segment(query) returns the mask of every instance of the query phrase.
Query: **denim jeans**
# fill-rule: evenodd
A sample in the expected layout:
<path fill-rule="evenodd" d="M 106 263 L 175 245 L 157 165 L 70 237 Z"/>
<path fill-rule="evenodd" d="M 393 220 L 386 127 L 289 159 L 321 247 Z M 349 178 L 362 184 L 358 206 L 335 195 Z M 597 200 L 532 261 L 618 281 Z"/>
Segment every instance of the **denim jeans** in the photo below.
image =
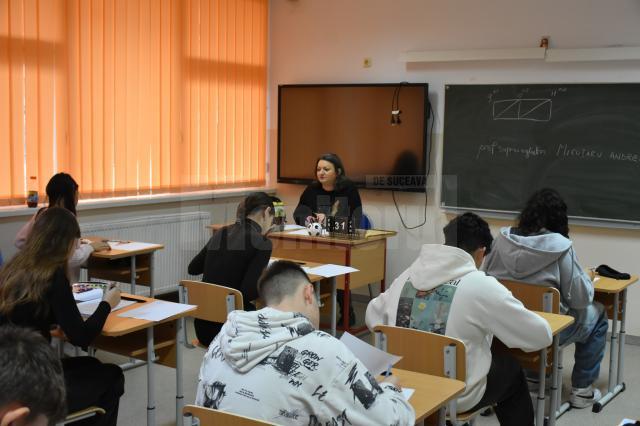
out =
<path fill-rule="evenodd" d="M 575 318 L 575 323 L 560 333 L 560 345 L 565 346 L 575 342 L 575 362 L 572 374 L 572 386 L 576 388 L 584 388 L 594 383 L 599 375 L 601 362 L 604 355 L 608 325 L 607 315 L 603 305 L 598 302 L 594 302 L 585 309 L 578 311 L 571 310 L 567 313 Z"/>

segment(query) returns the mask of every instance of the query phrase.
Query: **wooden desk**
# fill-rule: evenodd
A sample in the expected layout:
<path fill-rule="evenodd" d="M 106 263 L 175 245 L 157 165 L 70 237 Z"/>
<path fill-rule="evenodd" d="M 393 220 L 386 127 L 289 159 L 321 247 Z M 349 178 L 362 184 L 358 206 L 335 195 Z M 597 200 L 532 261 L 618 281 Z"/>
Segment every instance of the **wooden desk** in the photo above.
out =
<path fill-rule="evenodd" d="M 415 423 L 421 422 L 429 416 L 445 406 L 448 402 L 462 394 L 466 386 L 464 382 L 447 378 L 429 375 L 427 374 L 398 369 L 393 368 L 391 373 L 398 377 L 400 386 L 415 389 L 415 392 L 409 400 L 409 402 L 415 411 Z"/>
<path fill-rule="evenodd" d="M 558 385 L 559 381 L 559 364 L 558 359 L 560 347 L 559 346 L 559 334 L 576 321 L 572 316 L 535 311 L 534 312 L 544 318 L 550 326 L 553 338 L 551 347 L 552 351 L 552 382 L 550 394 L 550 406 L 549 413 L 555 413 L 547 418 L 548 425 L 552 426 L 555 425 L 557 408 L 558 408 L 561 390 Z M 547 356 L 548 348 L 544 348 L 540 350 L 539 355 L 533 357 L 532 361 L 538 363 L 539 379 L 539 388 L 536 407 L 536 425 L 541 426 L 546 425 L 544 411 L 546 399 L 545 390 Z M 496 339 L 493 340 L 497 345 L 499 351 L 501 349 L 510 351 L 519 360 L 532 358 L 532 354 L 523 351 L 519 349 L 506 349 L 503 344 Z"/>
<path fill-rule="evenodd" d="M 624 356 L 624 350 L 626 331 L 626 320 L 627 288 L 638 281 L 638 276 L 632 276 L 627 280 L 616 280 L 611 278 L 596 276 L 598 278 L 594 283 L 594 287 L 595 293 L 594 300 L 598 301 L 604 305 L 607 310 L 608 318 L 612 320 L 612 325 L 610 341 L 610 356 L 608 386 L 607 393 L 603 395 L 601 399 L 593 405 L 592 411 L 596 413 L 601 411 L 603 407 L 625 389 L 625 384 L 623 380 Z M 620 321 L 620 328 L 618 331 L 618 321 Z"/>
<path fill-rule="evenodd" d="M 107 251 L 93 252 L 89 259 L 87 269 L 89 278 L 97 278 L 114 281 L 127 282 L 131 283 L 130 293 L 135 295 L 135 285 L 142 285 L 149 286 L 150 296 L 154 297 L 154 255 L 157 250 L 164 249 L 164 246 L 160 244 L 154 244 L 146 248 L 138 250 L 119 250 L 115 248 Z M 107 240 L 107 238 L 96 236 L 84 237 L 93 241 L 100 240 Z"/>
<path fill-rule="evenodd" d="M 356 268 L 360 271 L 336 278 L 337 288 L 345 290 L 342 307 L 343 313 L 343 320 L 342 329 L 350 331 L 349 322 L 349 306 L 350 290 L 375 282 L 380 281 L 381 293 L 385 289 L 386 253 L 387 238 L 397 234 L 393 231 L 379 231 L 376 235 L 354 240 L 328 237 L 315 237 L 303 235 L 293 235 L 289 232 L 274 232 L 267 235 L 273 243 L 273 256 L 284 258 L 294 258 L 309 261 L 349 266 Z M 358 332 L 367 328 L 363 327 L 353 331 Z"/>
<path fill-rule="evenodd" d="M 133 318 L 124 318 L 119 316 L 122 312 L 138 308 L 144 304 L 152 302 L 156 299 L 122 293 L 123 297 L 139 300 L 140 302 L 111 313 L 108 317 L 101 334 L 92 344 L 92 346 L 106 351 L 140 359 L 145 359 L 147 368 L 147 390 L 148 394 L 147 413 L 147 426 L 155 426 L 155 378 L 153 373 L 154 361 L 176 369 L 176 425 L 182 420 L 183 395 L 182 346 L 179 341 L 182 333 L 183 321 L 180 320 L 196 309 L 194 307 L 177 315 L 172 316 L 161 321 L 150 321 Z"/>

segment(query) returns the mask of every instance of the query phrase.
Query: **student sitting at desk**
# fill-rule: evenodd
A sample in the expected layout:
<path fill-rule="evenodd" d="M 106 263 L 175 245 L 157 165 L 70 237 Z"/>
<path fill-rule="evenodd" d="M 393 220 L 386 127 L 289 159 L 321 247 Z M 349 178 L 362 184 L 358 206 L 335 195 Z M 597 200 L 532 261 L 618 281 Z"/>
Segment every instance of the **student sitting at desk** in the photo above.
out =
<path fill-rule="evenodd" d="M 307 186 L 301 196 L 293 215 L 297 225 L 306 226 L 308 217 L 313 217 L 319 222 L 326 226 L 326 218 L 330 216 L 351 218 L 356 229 L 360 226 L 362 215 L 362 204 L 358 190 L 351 180 L 346 177 L 345 169 L 340 158 L 336 154 L 328 153 L 319 157 L 316 163 L 316 181 Z M 355 325 L 355 313 L 350 302 L 349 311 L 349 325 Z M 341 307 L 344 296 L 344 290 L 338 290 L 337 295 L 338 302 Z M 342 324 L 342 307 L 338 310 L 340 317 L 337 323 Z"/>
<path fill-rule="evenodd" d="M 305 272 L 293 262 L 279 261 L 271 265 L 262 275 L 259 286 L 260 295 L 267 307 L 255 312 L 233 311 L 229 316 L 220 333 L 210 346 L 203 360 L 197 388 L 196 404 L 284 425 L 414 425 L 415 413 L 396 385 L 394 375 L 379 384 L 375 378 L 344 344 L 327 333 L 317 330 L 319 322 L 319 308 L 314 288 Z"/>
<path fill-rule="evenodd" d="M 64 419 L 65 405 L 65 393 L 64 380 L 61 363 L 54 350 L 42 336 L 32 330 L 8 325 L 0 326 L 0 386 L 0 426 L 46 426 Z"/>
<path fill-rule="evenodd" d="M 582 408 L 590 406 L 601 398 L 600 390 L 591 386 L 599 376 L 600 364 L 604 354 L 608 324 L 606 312 L 601 304 L 593 301 L 594 287 L 591 279 L 579 264 L 569 237 L 567 206 L 558 193 L 552 189 L 541 189 L 532 195 L 520 215 L 518 226 L 502 228 L 493 246 L 492 252 L 485 260 L 483 268 L 487 273 L 501 279 L 507 279 L 554 287 L 561 292 L 561 313 L 573 316 L 576 322 L 560 334 L 560 345 L 575 343 L 575 362 L 572 375 L 572 390 L 570 398 L 571 405 L 577 408 Z"/>
<path fill-rule="evenodd" d="M 76 216 L 76 207 L 78 203 L 78 185 L 72 177 L 66 173 L 58 173 L 51 178 L 46 187 L 46 191 L 48 198 L 48 208 L 53 207 L 61 207 L 68 210 Z M 109 246 L 106 242 L 96 241 L 89 244 L 81 244 L 79 237 L 76 241 L 75 249 L 68 262 L 68 273 L 70 282 L 74 283 L 79 281 L 80 269 L 89 257 L 93 251 L 100 251 L 109 250 Z M 23 248 L 27 239 L 31 233 L 36 219 L 46 208 L 39 210 L 20 230 L 16 236 L 14 244 L 19 249 Z"/>
<path fill-rule="evenodd" d="M 94 314 L 84 321 L 77 307 L 67 275 L 66 266 L 75 249 L 80 230 L 75 216 L 67 210 L 59 207 L 50 207 L 40 214 L 33 225 L 33 229 L 22 250 L 6 263 L 0 271 L 0 325 L 10 323 L 39 331 L 47 340 L 51 339 L 50 331 L 55 325 L 59 326 L 71 343 L 85 348 L 99 335 L 110 311 L 120 302 L 120 291 L 116 287 L 106 291 Z M 124 392 L 124 376 L 118 365 L 104 364 L 92 357 L 62 358 L 68 409 L 72 412 L 92 406 L 100 406 L 107 414 L 96 418 L 95 425 L 117 425 L 119 398 Z"/>
<path fill-rule="evenodd" d="M 371 329 L 380 324 L 412 328 L 445 335 L 462 340 L 466 347 L 467 367 L 466 390 L 458 400 L 457 407 L 460 412 L 475 410 L 496 403 L 496 412 L 500 425 L 527 426 L 534 424 L 534 411 L 522 367 L 510 354 L 491 352 L 493 335 L 509 347 L 521 349 L 528 352 L 539 350 L 552 344 L 552 335 L 548 323 L 538 315 L 528 310 L 497 280 L 478 270 L 486 251 L 490 250 L 492 239 L 487 222 L 472 213 L 466 213 L 451 221 L 444 229 L 445 245 L 431 244 L 424 245 L 417 260 L 393 282 L 390 288 L 369 303 L 366 313 L 366 324 Z"/>
<path fill-rule="evenodd" d="M 272 226 L 274 211 L 271 197 L 263 192 L 257 192 L 248 196 L 239 206 L 238 211 L 239 218 L 235 224 L 224 227 L 215 232 L 202 250 L 193 258 L 188 267 L 188 273 L 192 275 L 203 274 L 203 281 L 209 283 L 230 287 L 242 291 L 245 311 L 256 310 L 251 302 L 258 298 L 257 285 L 258 278 L 268 263 L 271 255 L 272 245 L 271 241 L 265 236 Z M 194 323 L 197 338 L 202 345 L 208 346 L 220 330 L 222 324 L 196 319 Z"/>

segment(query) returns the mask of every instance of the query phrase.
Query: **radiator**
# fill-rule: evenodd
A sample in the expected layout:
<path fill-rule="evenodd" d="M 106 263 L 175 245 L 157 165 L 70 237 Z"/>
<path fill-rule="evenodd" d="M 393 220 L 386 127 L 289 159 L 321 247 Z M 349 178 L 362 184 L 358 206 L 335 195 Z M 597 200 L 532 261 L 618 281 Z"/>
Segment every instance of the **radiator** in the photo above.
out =
<path fill-rule="evenodd" d="M 187 267 L 190 261 L 205 244 L 211 233 L 204 227 L 212 222 L 210 214 L 205 212 L 191 212 L 185 213 L 140 217 L 124 220 L 106 222 L 81 224 L 82 235 L 99 235 L 108 238 L 160 244 L 164 245 L 164 249 L 155 252 L 154 263 L 154 294 L 160 294 L 176 290 L 180 279 L 196 279 L 187 273 Z M 136 294 L 148 295 L 149 291 L 148 287 L 136 286 Z M 129 291 L 129 287 L 123 286 L 124 291 Z"/>

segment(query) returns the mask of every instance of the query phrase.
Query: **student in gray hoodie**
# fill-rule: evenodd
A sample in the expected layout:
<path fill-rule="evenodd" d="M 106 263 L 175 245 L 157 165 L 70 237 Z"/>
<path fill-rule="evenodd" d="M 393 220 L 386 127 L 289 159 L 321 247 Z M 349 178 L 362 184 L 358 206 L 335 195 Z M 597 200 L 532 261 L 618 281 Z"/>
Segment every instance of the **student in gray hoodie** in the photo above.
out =
<path fill-rule="evenodd" d="M 508 279 L 558 288 L 561 295 L 561 313 L 573 316 L 576 322 L 559 336 L 561 345 L 575 343 L 575 362 L 572 375 L 572 389 L 570 400 L 572 406 L 579 408 L 588 407 L 601 398 L 601 392 L 592 386 L 599 374 L 600 364 L 604 354 L 608 324 L 606 313 L 602 305 L 593 301 L 594 289 L 591 278 L 579 264 L 569 236 L 567 206 L 556 190 L 545 188 L 533 194 L 520 214 L 518 226 L 502 228 L 493 245 L 491 253 L 485 258 L 482 269 L 499 279 Z"/>

